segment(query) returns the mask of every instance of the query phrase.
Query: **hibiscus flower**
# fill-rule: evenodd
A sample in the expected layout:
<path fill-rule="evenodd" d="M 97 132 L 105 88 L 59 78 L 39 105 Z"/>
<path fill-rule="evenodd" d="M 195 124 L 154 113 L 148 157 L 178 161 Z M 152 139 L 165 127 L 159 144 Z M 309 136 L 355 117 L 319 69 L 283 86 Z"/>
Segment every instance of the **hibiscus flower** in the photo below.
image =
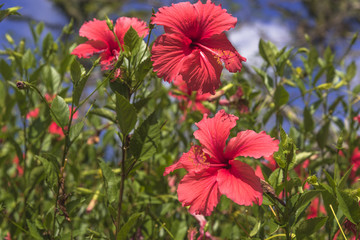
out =
<path fill-rule="evenodd" d="M 79 34 L 80 36 L 85 37 L 90 40 L 82 44 L 81 44 L 74 49 L 71 54 L 78 56 L 80 58 L 89 58 L 95 54 L 100 54 L 101 58 L 100 64 L 101 64 L 103 70 L 108 70 L 113 68 L 113 65 L 116 61 L 120 52 L 120 48 L 115 37 L 113 33 L 109 28 L 105 20 L 101 21 L 101 20 L 94 19 L 93 21 L 85 22 L 80 29 Z M 126 33 L 130 28 L 130 26 L 136 31 L 140 37 L 146 37 L 148 34 L 148 30 L 145 22 L 137 18 L 120 17 L 118 18 L 114 27 L 114 31 L 119 41 L 122 48 L 124 44 L 124 37 Z"/>
<path fill-rule="evenodd" d="M 214 94 L 220 83 L 220 75 L 224 65 L 231 72 L 241 72 L 242 62 L 247 60 L 239 54 L 229 41 L 224 32 L 235 26 L 237 22 L 236 18 L 227 13 L 227 11 L 209 1 L 205 5 L 199 1 L 194 4 L 187 2 L 175 3 L 170 7 L 163 7 L 159 9 L 155 16 L 151 18 L 153 24 L 163 25 L 165 33 L 157 38 L 152 48 L 152 54 L 153 68 L 157 73 L 158 77 L 162 78 L 166 81 L 170 82 L 180 76 L 187 84 L 190 89 L 204 93 L 210 93 Z"/>
<path fill-rule="evenodd" d="M 188 110 L 193 111 L 198 111 L 202 113 L 210 113 L 210 110 L 205 107 L 202 103 L 203 101 L 207 101 L 211 95 L 211 94 L 207 93 L 205 94 L 201 94 L 198 92 L 194 92 L 190 89 L 188 88 L 187 84 L 183 81 L 181 77 L 178 77 L 174 82 L 174 86 L 176 86 L 176 89 L 174 91 L 170 92 L 170 95 L 180 100 L 180 109 L 183 110 L 184 114 L 182 119 L 180 120 L 182 121 L 186 118 L 187 112 Z"/>
<path fill-rule="evenodd" d="M 247 164 L 234 159 L 239 156 L 259 158 L 263 156 L 269 156 L 278 150 L 278 145 L 279 141 L 272 138 L 264 132 L 259 133 L 249 130 L 239 132 L 236 137 L 232 138 L 226 143 L 227 138 L 229 137 L 230 131 L 236 124 L 237 117 L 220 110 L 213 118 L 209 118 L 205 113 L 202 120 L 195 124 L 199 129 L 194 132 L 194 137 L 200 141 L 201 146 L 193 145 L 189 152 L 183 154 L 179 161 L 165 169 L 164 175 L 168 174 L 176 169 L 183 168 L 187 170 L 188 174 L 181 180 L 177 190 L 179 200 L 183 206 L 190 206 L 189 212 L 192 214 L 210 215 L 219 200 L 221 195 L 224 194 L 236 203 L 240 205 L 252 205 L 253 203 L 262 204 L 262 189 L 259 177 L 256 176 L 254 170 Z"/>

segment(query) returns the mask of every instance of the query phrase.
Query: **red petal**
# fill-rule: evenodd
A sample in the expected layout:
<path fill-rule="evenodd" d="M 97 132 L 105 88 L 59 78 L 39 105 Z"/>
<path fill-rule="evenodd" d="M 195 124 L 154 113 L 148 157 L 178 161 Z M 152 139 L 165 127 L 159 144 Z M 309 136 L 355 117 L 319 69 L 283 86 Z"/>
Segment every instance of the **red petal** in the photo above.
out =
<path fill-rule="evenodd" d="M 118 18 L 115 25 L 114 30 L 122 46 L 124 44 L 124 40 L 123 40 L 126 33 L 130 28 L 130 25 L 137 32 L 140 37 L 145 37 L 148 35 L 148 31 L 147 26 L 145 22 L 137 18 L 121 17 L 119 18 Z"/>
<path fill-rule="evenodd" d="M 278 147 L 279 141 L 272 138 L 264 132 L 257 133 L 251 130 L 245 130 L 247 131 L 242 131 L 238 133 L 236 137 L 232 138 L 228 143 L 225 152 L 225 157 L 228 159 L 233 159 L 238 156 L 250 157 L 259 158 L 263 156 L 267 157 L 271 155 L 275 152 L 278 151 Z"/>
<path fill-rule="evenodd" d="M 222 9 L 221 5 L 217 6 L 209 0 L 208 0 L 206 4 L 202 4 L 200 0 L 194 5 L 198 13 L 199 17 L 197 18 L 200 23 L 200 26 L 202 26 L 203 32 L 202 38 L 207 38 L 215 34 L 219 34 L 230 29 L 230 28 L 234 28 L 237 22 L 237 18 L 233 17 L 228 13 L 226 9 Z"/>
<path fill-rule="evenodd" d="M 216 180 L 217 176 L 217 170 L 211 170 L 209 169 L 199 174 L 192 172 L 186 175 L 181 181 L 178 187 L 177 191 L 179 200 L 183 206 L 190 206 L 189 212 L 192 214 L 200 214 L 204 215 L 209 216 L 217 204 L 219 200 L 221 195 L 218 189 L 218 184 Z"/>
<path fill-rule="evenodd" d="M 79 33 L 80 36 L 88 38 L 90 40 L 94 40 L 103 41 L 103 42 L 108 44 L 108 46 L 112 48 L 110 49 L 116 48 L 117 44 L 115 40 L 115 38 L 113 34 L 110 30 L 106 23 L 106 21 L 101 21 L 94 18 L 93 21 L 85 22 L 81 27 Z"/>
<path fill-rule="evenodd" d="M 158 77 L 162 78 L 166 81 L 170 82 L 175 79 L 182 67 L 184 60 L 189 52 L 190 51 L 189 47 L 191 40 L 185 37 L 179 35 L 173 34 L 164 34 L 157 38 L 153 46 L 151 51 L 152 55 L 151 59 L 154 63 L 153 64 L 153 68 L 157 73 Z"/>
<path fill-rule="evenodd" d="M 151 18 L 153 24 L 163 25 L 166 33 L 178 33 L 186 36 L 192 39 L 196 39 L 207 38 L 215 34 L 219 34 L 236 26 L 237 19 L 228 14 L 226 10 L 221 8 L 221 6 L 217 6 L 209 1 L 204 5 L 200 1 L 193 5 L 188 2 L 183 2 L 176 4 L 174 4 L 170 7 L 161 7 L 155 15 L 156 16 Z"/>
<path fill-rule="evenodd" d="M 227 161 L 224 158 L 224 150 L 226 142 L 231 130 L 236 125 L 236 121 L 239 118 L 231 114 L 227 114 L 223 109 L 217 112 L 214 118 L 206 118 L 209 116 L 206 114 L 204 114 L 203 119 L 199 122 L 195 124 L 199 129 L 194 132 L 195 138 L 199 140 L 201 144 L 205 147 L 203 151 L 207 153 L 214 158 L 220 162 Z"/>
<path fill-rule="evenodd" d="M 246 61 L 246 58 L 242 57 L 232 45 L 224 33 L 220 33 L 222 34 L 215 35 L 210 38 L 201 40 L 201 44 L 205 46 L 210 49 L 213 54 L 218 57 L 218 59 L 224 62 L 226 68 L 231 72 L 240 72 L 242 68 L 242 61 Z"/>
<path fill-rule="evenodd" d="M 219 186 L 220 193 L 225 195 L 236 203 L 240 205 L 253 205 L 254 201 L 257 204 L 261 205 L 262 201 L 262 189 L 259 177 L 256 176 L 254 170 L 248 165 L 242 162 L 236 160 L 232 160 L 228 162 L 232 167 L 229 169 L 222 169 L 218 171 L 217 179 Z"/>
<path fill-rule="evenodd" d="M 72 54 L 77 56 L 80 58 L 89 58 L 95 54 L 104 53 L 102 52 L 109 51 L 108 48 L 107 44 L 101 41 L 97 41 L 91 40 L 77 46 L 71 53 Z"/>
<path fill-rule="evenodd" d="M 195 33 L 199 31 L 196 19 L 197 18 L 194 6 L 188 2 L 181 2 L 177 4 L 173 4 L 169 7 L 165 6 L 166 7 L 159 8 L 158 12 L 151 19 L 152 24 L 163 25 L 166 33 L 178 33 L 187 36 L 191 33 Z"/>
<path fill-rule="evenodd" d="M 164 172 L 164 176 L 167 175 L 177 169 L 183 168 L 189 172 L 198 172 L 204 169 L 208 168 L 210 163 L 214 162 L 208 155 L 203 152 L 201 147 L 196 145 L 195 145 L 191 147 L 191 148 L 188 153 L 184 153 L 178 161 L 172 165 L 166 168 Z"/>
<path fill-rule="evenodd" d="M 181 70 L 180 73 L 182 76 L 184 81 L 187 82 L 188 87 L 193 91 L 198 91 L 200 94 L 207 93 L 215 94 L 215 90 L 219 87 L 220 83 L 220 78 L 221 72 L 223 67 L 212 54 L 206 51 L 200 51 L 199 49 L 195 49 L 191 54 L 186 57 Z"/>

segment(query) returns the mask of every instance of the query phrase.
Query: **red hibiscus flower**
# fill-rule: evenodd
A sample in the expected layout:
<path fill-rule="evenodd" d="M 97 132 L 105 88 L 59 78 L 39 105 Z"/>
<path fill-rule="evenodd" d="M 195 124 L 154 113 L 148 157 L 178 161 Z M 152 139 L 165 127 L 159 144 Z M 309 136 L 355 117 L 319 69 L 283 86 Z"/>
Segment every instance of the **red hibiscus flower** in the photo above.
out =
<path fill-rule="evenodd" d="M 179 76 L 185 81 L 190 89 L 204 93 L 214 93 L 220 84 L 220 77 L 223 67 L 223 63 L 230 72 L 236 72 L 241 71 L 242 66 L 241 62 L 247 60 L 239 54 L 229 41 L 224 32 L 236 26 L 237 19 L 228 14 L 226 10 L 208 1 L 205 5 L 199 1 L 195 4 L 184 2 L 174 4 L 170 7 L 162 7 L 151 19 L 153 24 L 163 25 L 166 32 L 155 40 L 152 50 L 153 71 L 157 71 L 157 75 L 166 81 L 170 82 Z"/>
<path fill-rule="evenodd" d="M 360 115 L 356 116 L 353 118 L 353 120 L 358 122 L 359 124 L 360 122 Z"/>
<path fill-rule="evenodd" d="M 101 58 L 101 65 L 103 70 L 108 70 L 113 68 L 113 64 L 117 60 L 120 50 L 120 48 L 114 35 L 104 20 L 102 21 L 95 19 L 95 20 L 84 23 L 80 29 L 79 34 L 80 36 L 85 37 L 90 40 L 82 44 L 81 44 L 74 49 L 71 54 L 75 55 L 81 58 L 88 58 L 96 54 L 100 54 Z M 118 18 L 114 27 L 114 31 L 120 43 L 121 47 L 124 45 L 124 37 L 126 33 L 130 28 L 130 26 L 136 31 L 140 37 L 144 37 L 148 35 L 148 30 L 145 22 L 137 18 L 120 17 Z"/>
<path fill-rule="evenodd" d="M 202 113 L 210 113 L 210 110 L 205 107 L 202 103 L 203 101 L 207 101 L 211 95 L 210 93 L 201 94 L 198 92 L 194 92 L 190 89 L 188 88 L 187 84 L 183 81 L 181 77 L 179 77 L 175 79 L 174 84 L 174 85 L 178 88 L 171 92 L 170 91 L 170 95 L 180 100 L 180 107 L 182 111 L 183 109 L 184 114 L 182 119 L 183 121 L 186 117 L 187 113 L 188 110 L 193 111 L 198 111 Z"/>
<path fill-rule="evenodd" d="M 176 169 L 183 168 L 187 170 L 188 174 L 181 180 L 177 190 L 179 200 L 183 206 L 190 206 L 189 212 L 192 214 L 210 215 L 213 209 L 217 204 L 222 194 L 224 194 L 236 203 L 242 205 L 252 205 L 254 202 L 258 204 L 262 204 L 262 189 L 259 178 L 255 174 L 254 170 L 247 164 L 234 159 L 239 156 L 259 158 L 263 156 L 269 156 L 278 150 L 278 140 L 274 140 L 264 132 L 259 133 L 249 130 L 239 132 L 236 137 L 232 138 L 226 143 L 231 130 L 236 124 L 237 117 L 220 110 L 213 118 L 209 118 L 205 113 L 202 120 L 195 125 L 200 129 L 194 132 L 194 137 L 200 141 L 201 146 L 195 145 L 191 147 L 190 151 L 182 155 L 179 161 L 165 169 L 164 175 L 168 174 Z"/>

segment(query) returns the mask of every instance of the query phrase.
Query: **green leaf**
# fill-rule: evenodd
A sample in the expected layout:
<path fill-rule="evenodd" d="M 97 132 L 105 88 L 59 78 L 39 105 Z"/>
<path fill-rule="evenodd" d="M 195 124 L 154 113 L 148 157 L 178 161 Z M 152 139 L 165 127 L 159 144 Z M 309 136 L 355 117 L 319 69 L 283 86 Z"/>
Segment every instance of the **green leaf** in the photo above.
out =
<path fill-rule="evenodd" d="M 303 115 L 304 113 L 303 125 L 304 123 L 304 128 L 305 132 L 311 132 L 313 130 L 315 125 L 313 120 L 312 115 L 310 112 L 309 108 L 307 107 L 305 107 L 304 110 Z"/>
<path fill-rule="evenodd" d="M 328 139 L 329 128 L 330 124 L 329 121 L 326 121 L 326 122 L 319 131 L 316 136 L 316 139 L 318 144 L 321 149 L 325 146 Z"/>
<path fill-rule="evenodd" d="M 33 223 L 32 224 L 28 218 L 26 221 L 28 226 L 31 237 L 35 239 L 41 239 L 39 240 L 43 239 L 43 238 L 38 231 L 36 227 Z"/>
<path fill-rule="evenodd" d="M 148 117 L 135 131 L 131 139 L 130 144 L 130 152 L 136 159 L 140 159 L 145 160 L 149 158 L 156 153 L 157 149 L 160 139 L 160 128 L 158 124 L 154 113 Z"/>
<path fill-rule="evenodd" d="M 42 47 L 42 57 L 43 55 L 44 59 L 47 59 L 49 55 L 52 50 L 54 41 L 53 38 L 52 34 L 50 33 L 48 33 L 43 40 Z"/>
<path fill-rule="evenodd" d="M 63 98 L 57 95 L 53 101 L 51 105 L 51 109 L 52 111 L 50 112 L 53 119 L 58 125 L 64 128 L 68 124 L 69 120 L 69 117 L 70 113 L 68 105 L 66 103 Z"/>
<path fill-rule="evenodd" d="M 30 49 L 28 49 L 23 56 L 22 61 L 22 65 L 24 69 L 28 69 L 36 66 L 36 62 L 35 58 Z"/>
<path fill-rule="evenodd" d="M 61 82 L 61 77 L 60 75 L 55 68 L 49 65 L 45 65 L 42 69 L 42 78 L 45 83 L 46 86 L 48 91 L 52 93 L 58 92 Z"/>
<path fill-rule="evenodd" d="M 70 141 L 74 141 L 80 134 L 81 133 L 84 126 L 84 122 L 82 121 L 80 122 L 79 122 L 71 126 L 69 135 L 70 137 Z"/>
<path fill-rule="evenodd" d="M 138 81 L 142 81 L 148 73 L 152 67 L 152 62 L 150 58 L 150 56 L 143 61 L 141 63 L 138 67 L 136 71 L 135 72 L 136 80 Z"/>
<path fill-rule="evenodd" d="M 115 123 L 116 123 L 117 119 L 116 121 L 116 116 L 114 112 L 110 110 L 102 108 L 95 108 L 90 111 L 90 114 L 94 114 L 105 118 Z"/>
<path fill-rule="evenodd" d="M 72 80 L 75 85 L 81 80 L 81 70 L 80 63 L 75 59 L 74 59 L 71 65 L 70 71 L 71 77 Z"/>
<path fill-rule="evenodd" d="M 56 159 L 51 160 L 51 158 L 47 159 L 43 157 L 36 155 L 35 158 L 39 160 L 42 164 L 44 168 L 46 178 L 48 182 L 52 189 L 56 189 L 58 184 L 58 181 L 59 167 L 55 161 Z"/>
<path fill-rule="evenodd" d="M 299 240 L 308 238 L 311 235 L 316 232 L 326 223 L 327 217 L 316 217 L 318 218 L 313 218 L 305 220 L 302 224 L 300 224 L 298 228 L 295 230 L 296 234 L 296 239 Z"/>
<path fill-rule="evenodd" d="M 312 200 L 323 191 L 319 190 L 310 190 L 305 192 L 300 196 L 300 197 L 297 203 L 296 204 L 296 211 L 295 213 L 296 221 L 300 215 L 306 210 Z"/>
<path fill-rule="evenodd" d="M 16 11 L 18 11 L 18 10 L 22 8 L 23 7 L 16 6 L 14 7 L 12 7 L 4 10 L 0 10 L 0 22 L 4 20 L 4 19 L 10 15 L 22 15 Z M 2 4 L 1 6 L 0 4 L 0 8 L 4 5 Z"/>
<path fill-rule="evenodd" d="M 344 214 L 351 222 L 355 224 L 359 224 L 360 222 L 360 209 L 359 202 L 356 200 L 350 195 L 347 192 L 336 189 L 336 194 L 340 209 L 342 210 Z"/>
<path fill-rule="evenodd" d="M 102 171 L 102 174 L 104 179 L 104 183 L 105 183 L 108 200 L 110 204 L 116 201 L 118 197 L 118 193 L 119 189 L 118 185 L 119 181 L 116 176 L 115 174 L 107 163 L 106 163 L 101 159 L 99 159 L 98 162 L 100 167 Z"/>
<path fill-rule="evenodd" d="M 346 171 L 346 172 L 342 177 L 339 182 L 338 184 L 338 188 L 341 189 L 345 186 L 344 185 L 346 182 L 351 172 L 353 165 Z"/>
<path fill-rule="evenodd" d="M 318 54 L 318 53 L 315 47 L 312 47 L 309 52 L 308 57 L 308 61 L 309 71 L 310 69 L 309 73 L 310 75 L 317 64 Z"/>
<path fill-rule="evenodd" d="M 253 228 L 249 234 L 251 238 L 252 237 L 256 235 L 260 229 L 261 225 L 261 221 L 258 221 Z"/>
<path fill-rule="evenodd" d="M 134 128 L 137 121 L 137 115 L 136 110 L 134 106 L 130 104 L 130 102 L 121 95 L 120 94 L 116 94 L 116 110 L 117 118 L 122 134 L 125 136 Z"/>
<path fill-rule="evenodd" d="M 116 239 L 119 240 L 124 240 L 129 239 L 128 235 L 132 227 L 133 228 L 135 226 L 139 217 L 142 216 L 142 213 L 134 213 L 129 219 L 121 228 L 118 234 Z"/>
<path fill-rule="evenodd" d="M 126 33 L 124 37 L 124 41 L 125 45 L 129 47 L 129 49 L 131 52 L 141 43 L 142 39 L 143 38 L 140 38 L 136 30 L 134 30 L 131 26 L 128 31 Z"/>
<path fill-rule="evenodd" d="M 44 26 L 44 22 L 40 22 L 39 25 L 38 23 L 35 29 L 35 30 L 38 36 L 39 35 L 40 36 L 43 30 L 45 25 Z"/>
<path fill-rule="evenodd" d="M 278 108 L 283 105 L 287 103 L 289 99 L 289 94 L 282 85 L 278 85 L 275 91 L 274 98 L 274 100 L 276 108 Z"/>
<path fill-rule="evenodd" d="M 11 68 L 4 59 L 0 59 L 0 72 L 4 78 L 4 79 L 8 81 L 12 79 L 13 73 Z"/>
<path fill-rule="evenodd" d="M 357 70 L 356 69 L 356 65 L 354 61 L 352 61 L 350 65 L 347 67 L 346 72 L 346 78 L 347 82 L 350 82 L 355 76 Z"/>
<path fill-rule="evenodd" d="M 269 42 L 265 42 L 261 39 L 260 38 L 259 46 L 259 50 L 260 54 L 266 62 L 272 66 L 276 65 L 275 64 L 275 55 L 276 55 L 271 45 L 273 44 Z"/>

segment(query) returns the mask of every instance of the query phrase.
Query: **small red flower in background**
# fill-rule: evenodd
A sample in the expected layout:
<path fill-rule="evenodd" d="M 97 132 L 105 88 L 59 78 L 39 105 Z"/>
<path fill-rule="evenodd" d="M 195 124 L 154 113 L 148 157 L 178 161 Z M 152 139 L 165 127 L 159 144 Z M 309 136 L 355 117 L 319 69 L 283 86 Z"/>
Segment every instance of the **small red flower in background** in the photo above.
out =
<path fill-rule="evenodd" d="M 192 214 L 210 215 L 213 209 L 217 204 L 222 194 L 224 194 L 236 203 L 240 205 L 252 205 L 254 202 L 258 204 L 262 204 L 262 189 L 259 178 L 255 174 L 254 170 L 247 164 L 234 159 L 239 156 L 259 158 L 263 156 L 269 156 L 278 150 L 278 145 L 279 141 L 272 138 L 264 132 L 259 133 L 249 130 L 239 132 L 236 137 L 232 138 L 226 143 L 231 129 L 235 127 L 238 117 L 227 113 L 221 109 L 213 118 L 209 118 L 205 113 L 202 120 L 195 125 L 200 129 L 194 132 L 194 137 L 200 141 L 201 146 L 195 145 L 191 147 L 190 151 L 182 155 L 179 161 L 170 166 L 165 169 L 164 175 L 168 174 L 176 169 L 183 168 L 187 170 L 188 174 L 181 180 L 177 190 L 179 200 L 183 206 L 190 206 L 189 212 Z"/>
<path fill-rule="evenodd" d="M 80 58 L 89 58 L 95 54 L 100 54 L 101 58 L 101 65 L 103 70 L 108 70 L 113 68 L 113 64 L 117 60 L 120 50 L 120 48 L 117 42 L 113 33 L 109 28 L 105 20 L 102 21 L 95 19 L 93 21 L 85 22 L 80 29 L 79 34 L 80 36 L 85 37 L 90 40 L 82 44 L 81 44 L 74 49 L 71 54 L 78 56 Z M 148 30 L 145 22 L 137 18 L 120 17 L 118 18 L 114 27 L 114 31 L 120 43 L 121 47 L 124 45 L 124 37 L 126 33 L 130 28 L 130 26 L 136 31 L 140 37 L 144 37 L 148 35 Z"/>
<path fill-rule="evenodd" d="M 353 118 L 353 120 L 358 122 L 359 124 L 360 122 L 360 115 L 356 116 Z"/>
<path fill-rule="evenodd" d="M 211 94 L 207 93 L 205 94 L 201 94 L 198 92 L 193 92 L 181 78 L 177 78 L 174 82 L 174 86 L 176 86 L 176 91 L 174 91 L 170 92 L 170 95 L 180 100 L 180 109 L 183 110 L 184 114 L 182 119 L 183 121 L 186 117 L 187 113 L 188 110 L 193 111 L 198 111 L 202 113 L 210 113 L 210 110 L 205 107 L 202 102 L 208 100 L 211 95 Z"/>
<path fill-rule="evenodd" d="M 13 162 L 16 166 L 18 174 L 18 176 L 22 176 L 24 172 L 23 168 L 20 166 L 19 160 L 18 156 L 15 156 L 13 160 Z"/>
<path fill-rule="evenodd" d="M 196 219 L 198 222 L 200 226 L 199 233 L 200 234 L 197 239 L 198 240 L 204 240 L 202 239 L 211 240 L 215 240 L 219 238 L 217 238 L 212 236 L 209 232 L 205 232 L 205 227 L 207 223 L 207 222 L 204 216 L 202 215 L 194 215 L 193 213 L 193 215 Z M 195 228 L 190 228 L 188 231 L 188 240 L 194 240 L 196 239 L 197 231 Z"/>
<path fill-rule="evenodd" d="M 320 201 L 319 197 L 317 197 L 312 200 L 308 210 L 307 219 L 309 219 L 313 218 L 318 217 L 318 213 L 322 213 L 322 214 L 326 215 L 326 211 L 324 206 L 320 203 Z"/>
<path fill-rule="evenodd" d="M 153 24 L 163 25 L 165 33 L 157 38 L 152 49 L 153 70 L 157 72 L 158 77 L 162 78 L 169 83 L 179 77 L 185 81 L 190 89 L 204 93 L 210 93 L 214 94 L 220 83 L 220 77 L 223 67 L 223 63 L 230 72 L 241 72 L 242 62 L 247 60 L 239 54 L 229 41 L 224 32 L 235 26 L 237 22 L 236 18 L 227 13 L 227 11 L 209 1 L 205 5 L 199 1 L 194 4 L 187 2 L 175 3 L 170 7 L 163 7 L 159 9 L 155 16 L 151 18 Z"/>
<path fill-rule="evenodd" d="M 50 103 L 53 101 L 56 96 L 56 94 L 52 94 L 54 95 L 46 93 L 45 96 L 44 96 L 47 102 Z"/>
<path fill-rule="evenodd" d="M 61 127 L 57 125 L 57 123 L 56 122 L 52 122 L 49 127 L 48 132 L 51 134 L 60 136 L 59 137 L 59 139 L 63 138 L 65 136 L 63 132 Z M 74 116 L 73 114 L 73 119 L 77 119 L 78 115 L 78 112 L 75 112 Z M 69 109 L 71 113 L 71 106 L 69 106 Z M 67 126 L 64 127 L 67 128 Z"/>
<path fill-rule="evenodd" d="M 26 116 L 27 119 L 33 118 L 37 118 L 39 114 L 40 109 L 38 108 L 33 109 L 31 112 L 30 110 Z"/>

